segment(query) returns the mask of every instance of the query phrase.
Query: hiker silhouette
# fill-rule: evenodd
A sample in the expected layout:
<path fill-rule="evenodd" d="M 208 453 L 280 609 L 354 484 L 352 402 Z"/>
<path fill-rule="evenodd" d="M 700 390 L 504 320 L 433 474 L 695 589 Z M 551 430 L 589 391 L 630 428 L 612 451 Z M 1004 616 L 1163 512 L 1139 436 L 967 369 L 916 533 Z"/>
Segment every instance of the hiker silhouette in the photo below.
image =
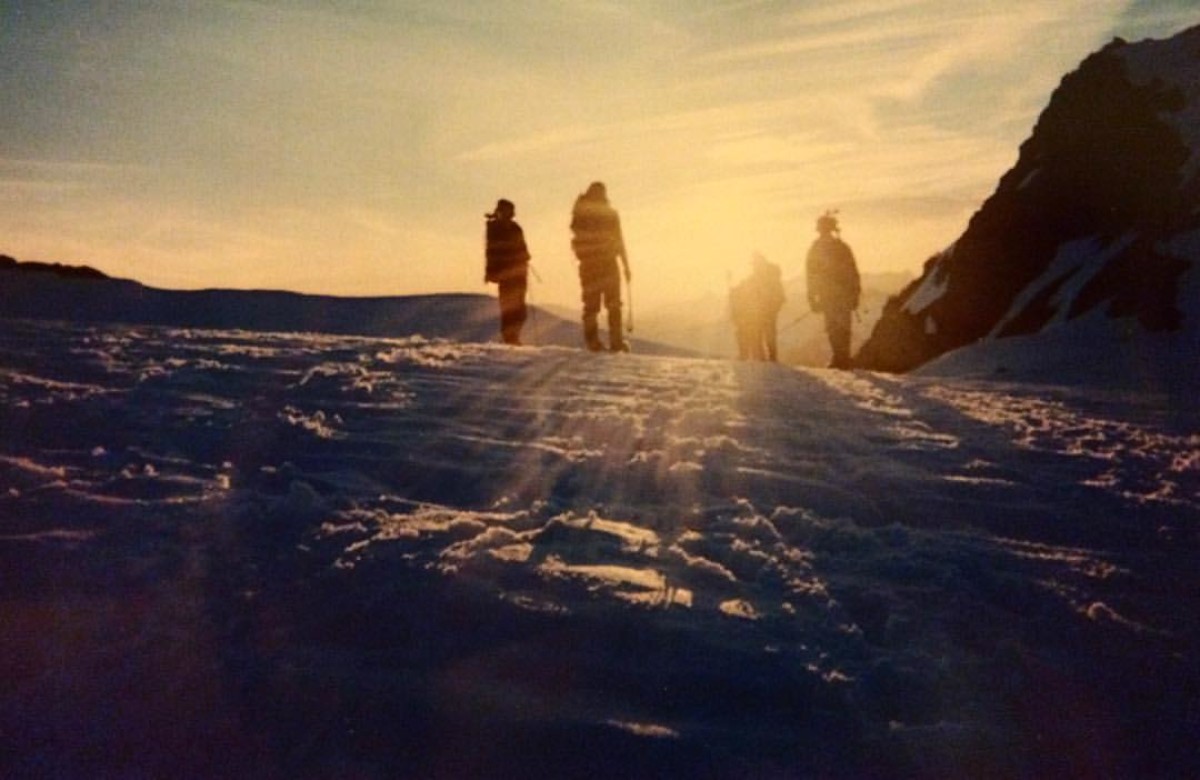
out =
<path fill-rule="evenodd" d="M 618 212 L 610 205 L 605 185 L 600 182 L 593 182 L 584 193 L 578 196 L 574 204 L 571 223 L 572 249 L 577 259 L 581 285 L 583 334 L 586 347 L 593 352 L 605 349 L 599 337 L 598 315 L 602 304 L 606 307 L 609 330 L 609 349 L 614 352 L 629 350 L 623 336 L 622 323 L 621 279 L 618 264 L 619 258 L 627 284 L 632 278 Z"/>
<path fill-rule="evenodd" d="M 730 308 L 740 360 L 768 360 L 773 362 L 778 361 L 777 318 L 785 300 L 779 265 L 769 262 L 761 253 L 754 253 L 751 274 L 730 290 Z"/>
<path fill-rule="evenodd" d="M 526 244 L 522 228 L 515 220 L 515 205 L 507 199 L 500 199 L 492 213 L 486 214 L 485 247 L 485 282 L 498 284 L 501 337 L 506 344 L 519 345 L 521 331 L 527 316 L 526 306 L 527 280 L 531 257 Z"/>
<path fill-rule="evenodd" d="M 808 303 L 812 311 L 824 315 L 825 327 L 832 353 L 831 368 L 843 369 L 852 367 L 850 352 L 852 315 L 858 306 L 861 290 L 860 279 L 853 253 L 850 248 L 841 238 L 836 212 L 828 211 L 817 219 L 816 228 L 819 234 L 808 251 L 806 265 Z"/>

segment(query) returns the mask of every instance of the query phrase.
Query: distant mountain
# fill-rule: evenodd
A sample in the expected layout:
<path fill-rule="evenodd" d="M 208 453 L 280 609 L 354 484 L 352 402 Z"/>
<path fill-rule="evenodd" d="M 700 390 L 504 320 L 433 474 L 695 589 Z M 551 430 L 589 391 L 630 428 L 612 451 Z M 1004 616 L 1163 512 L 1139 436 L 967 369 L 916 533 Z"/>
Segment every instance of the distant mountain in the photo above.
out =
<path fill-rule="evenodd" d="M 920 278 L 887 303 L 880 321 L 855 358 L 862 368 L 905 372 L 967 345 L 978 347 L 1021 337 L 993 351 L 1030 366 L 1042 360 L 1042 374 L 1079 369 L 1074 363 L 1111 362 L 1113 374 L 1134 363 L 1144 364 L 1148 353 L 1166 361 L 1198 361 L 1200 277 L 1200 26 L 1165 40 L 1130 44 L 1118 39 L 1091 56 L 1062 80 L 1014 164 L 953 246 L 929 259 Z"/>
<path fill-rule="evenodd" d="M 47 274 L 67 278 L 94 279 L 105 279 L 109 278 L 106 274 L 88 266 L 69 266 L 58 263 L 49 263 L 34 261 L 20 262 L 8 255 L 0 255 L 0 271 L 12 271 L 22 273 Z"/>
<path fill-rule="evenodd" d="M 176 291 L 151 288 L 134 281 L 112 278 L 90 267 L 19 261 L 0 255 L 0 318 L 44 319 L 259 331 L 306 332 L 394 337 L 419 336 L 477 343 L 498 340 L 498 309 L 495 297 L 479 294 L 449 294 L 373 297 L 345 297 L 309 295 L 280 291 L 214 289 L 194 291 Z M 521 338 L 534 345 L 581 346 L 581 326 L 542 310 L 532 309 Z M 635 338 L 632 348 L 644 354 L 676 354 L 680 351 Z"/>

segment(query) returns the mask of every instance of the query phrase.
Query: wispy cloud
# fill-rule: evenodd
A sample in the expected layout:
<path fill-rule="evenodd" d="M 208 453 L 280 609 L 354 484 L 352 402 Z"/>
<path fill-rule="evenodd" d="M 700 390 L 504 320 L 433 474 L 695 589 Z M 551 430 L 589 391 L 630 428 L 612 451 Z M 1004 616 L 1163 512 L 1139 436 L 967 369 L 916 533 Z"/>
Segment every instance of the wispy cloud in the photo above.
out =
<path fill-rule="evenodd" d="M 782 31 L 769 38 L 742 42 L 732 47 L 716 50 L 701 60 L 718 65 L 741 62 L 757 63 L 765 59 L 776 59 L 798 55 L 826 55 L 831 67 L 853 59 L 855 49 L 869 50 L 932 37 L 927 22 L 909 19 L 894 20 L 874 20 L 869 24 L 858 26 L 806 27 L 796 22 L 785 24 Z"/>
<path fill-rule="evenodd" d="M 456 161 L 467 164 L 485 161 L 511 160 L 555 154 L 579 144 L 591 141 L 601 136 L 602 129 L 589 126 L 575 126 L 573 127 L 554 128 L 517 139 L 485 143 L 481 146 L 460 153 L 455 157 Z"/>
<path fill-rule="evenodd" d="M 778 255 L 808 235 L 795 222 L 820 205 L 853 203 L 864 212 L 855 226 L 900 259 L 912 243 L 911 263 L 919 265 L 931 243 L 951 241 L 970 200 L 987 196 L 1062 75 L 1115 31 L 1120 20 L 1137 17 L 1139 33 L 1168 33 L 1191 6 L 1110 0 L 1014 0 L 1001 6 L 943 0 L 847 0 L 837 3 L 724 0 L 696 8 L 605 0 L 487 4 L 469 0 L 331 3 L 314 0 L 224 0 L 201 4 L 51 4 L 18 0 L 0 32 L 0 97 L 13 109 L 0 114 L 6 159 L 0 159 L 1 232 L 22 247 L 93 248 L 136 276 L 151 269 L 159 280 L 208 277 L 211 282 L 372 293 L 382 284 L 456 288 L 477 283 L 478 217 L 501 193 L 518 201 L 537 254 L 569 253 L 563 213 L 587 180 L 606 178 L 619 199 L 639 256 L 654 257 L 646 288 L 679 290 L 699 255 L 715 258 L 751 243 Z M 298 267 L 296 254 L 339 258 L 339 275 L 328 275 L 328 263 Z M 924 233 L 913 239 L 886 204 L 911 222 L 922 212 Z M 403 275 L 378 272 L 402 262 L 420 269 Z M 573 301 L 573 277 L 554 292 Z"/>

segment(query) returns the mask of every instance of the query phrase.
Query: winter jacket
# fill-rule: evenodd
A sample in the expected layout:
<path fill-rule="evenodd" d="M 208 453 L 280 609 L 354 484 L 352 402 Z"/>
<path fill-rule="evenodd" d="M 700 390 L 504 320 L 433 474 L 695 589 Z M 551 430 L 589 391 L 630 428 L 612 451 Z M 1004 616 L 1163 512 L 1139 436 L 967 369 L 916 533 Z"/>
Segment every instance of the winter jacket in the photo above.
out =
<path fill-rule="evenodd" d="M 859 275 L 851 248 L 840 239 L 829 235 L 823 235 L 814 241 L 808 253 L 806 266 L 807 274 L 808 298 L 811 309 L 816 312 L 844 310 L 850 311 L 858 307 L 861 289 Z"/>
<path fill-rule="evenodd" d="M 485 277 L 486 281 L 496 283 L 525 278 L 531 257 L 526 244 L 522 228 L 512 219 L 488 219 L 486 229 L 486 266 Z"/>
<path fill-rule="evenodd" d="M 581 196 L 575 203 L 571 222 L 572 240 L 572 249 L 581 264 L 596 263 L 604 264 L 626 255 L 618 212 L 606 202 Z"/>

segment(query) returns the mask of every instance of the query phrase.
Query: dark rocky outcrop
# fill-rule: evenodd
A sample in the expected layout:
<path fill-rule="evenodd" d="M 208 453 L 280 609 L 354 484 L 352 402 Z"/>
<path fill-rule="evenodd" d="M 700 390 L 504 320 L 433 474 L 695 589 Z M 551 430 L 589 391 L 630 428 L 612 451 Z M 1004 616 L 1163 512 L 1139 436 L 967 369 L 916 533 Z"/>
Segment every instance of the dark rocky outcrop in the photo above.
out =
<path fill-rule="evenodd" d="M 1151 332 L 1179 329 L 1184 315 L 1179 306 L 1179 283 L 1196 258 L 1178 256 L 1167 247 L 1168 238 L 1200 228 L 1200 183 L 1187 166 L 1197 153 L 1181 133 L 1177 119 L 1196 92 L 1181 88 L 1196 70 L 1180 74 L 1167 69 L 1158 77 L 1132 76 L 1127 56 L 1144 44 L 1128 44 L 1118 39 L 1088 58 L 1061 82 L 1014 165 L 951 248 L 927 261 L 923 275 L 887 304 L 883 317 L 855 359 L 859 367 L 905 372 L 943 353 L 985 339 L 1038 333 L 1056 319 L 1073 319 L 1098 309 L 1112 317 L 1129 317 Z M 1170 43 L 1189 50 L 1192 63 L 1200 62 L 1199 27 L 1178 34 Z"/>

